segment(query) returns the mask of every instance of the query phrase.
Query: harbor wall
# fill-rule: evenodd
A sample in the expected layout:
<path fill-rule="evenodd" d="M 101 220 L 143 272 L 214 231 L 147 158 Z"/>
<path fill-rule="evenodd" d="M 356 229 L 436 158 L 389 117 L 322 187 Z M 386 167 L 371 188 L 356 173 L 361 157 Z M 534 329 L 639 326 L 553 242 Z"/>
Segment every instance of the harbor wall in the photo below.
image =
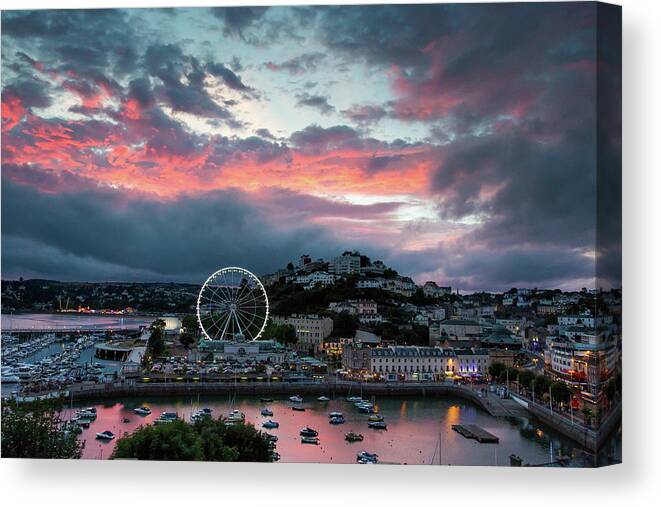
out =
<path fill-rule="evenodd" d="M 278 383 L 239 383 L 235 384 L 209 383 L 173 383 L 107 384 L 99 386 L 72 386 L 69 391 L 70 397 L 75 401 L 91 400 L 122 397 L 159 396 L 222 395 L 233 393 L 244 396 L 272 396 L 297 394 L 302 396 L 311 395 L 343 396 L 360 395 L 364 397 L 382 396 L 435 397 L 453 396 L 471 401 L 491 415 L 495 415 L 489 405 L 473 391 L 459 386 L 436 384 L 366 384 L 338 382 L 330 383 L 276 382 Z"/>

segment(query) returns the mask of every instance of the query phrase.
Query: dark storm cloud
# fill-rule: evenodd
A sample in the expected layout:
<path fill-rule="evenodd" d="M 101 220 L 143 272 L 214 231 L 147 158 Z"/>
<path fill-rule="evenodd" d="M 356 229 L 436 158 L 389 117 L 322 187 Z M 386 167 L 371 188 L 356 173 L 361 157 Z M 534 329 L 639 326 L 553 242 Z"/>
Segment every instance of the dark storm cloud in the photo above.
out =
<path fill-rule="evenodd" d="M 185 197 L 165 202 L 127 198 L 120 192 L 108 189 L 86 190 L 75 193 L 55 194 L 41 193 L 30 187 L 3 180 L 2 193 L 3 239 L 22 240 L 24 245 L 30 243 L 38 246 L 26 260 L 36 257 L 43 258 L 58 251 L 56 260 L 74 262 L 78 259 L 86 259 L 100 265 L 123 266 L 130 272 L 148 272 L 159 278 L 176 277 L 180 279 L 197 280 L 223 265 L 242 265 L 258 273 L 268 272 L 284 265 L 301 249 L 321 254 L 331 252 L 336 242 L 323 229 L 304 225 L 285 229 L 274 229 L 266 213 L 253 206 L 251 199 L 238 191 L 215 191 L 204 196 L 193 198 Z M 6 256 L 3 246 L 3 274 L 20 273 L 20 267 L 12 264 L 24 262 L 15 256 Z M 75 272 L 71 266 L 62 272 Z M 21 216 L 21 221 L 6 219 Z M 43 273 L 52 276 L 53 272 Z"/>
<path fill-rule="evenodd" d="M 137 54 L 136 47 L 140 45 L 139 31 L 129 21 L 126 11 L 107 9 L 89 9 L 83 10 L 2 11 L 2 27 L 3 37 L 12 37 L 33 45 L 40 56 L 31 56 L 53 67 L 75 71 L 77 75 L 85 75 L 88 71 L 111 67 L 115 72 L 122 73 L 129 72 L 135 68 Z"/>
<path fill-rule="evenodd" d="M 206 70 L 211 74 L 222 79 L 225 84 L 230 88 L 239 91 L 245 92 L 252 91 L 252 89 L 246 86 L 242 81 L 240 77 L 231 70 L 222 64 L 212 62 L 206 65 Z"/>
<path fill-rule="evenodd" d="M 299 131 L 292 133 L 289 139 L 290 146 L 303 153 L 316 155 L 324 153 L 331 154 L 336 151 L 351 150 L 356 150 L 364 152 L 374 152 L 385 149 L 402 150 L 414 146 L 398 138 L 391 142 L 385 142 L 362 134 L 355 129 L 346 125 L 337 125 L 326 128 L 313 124 Z M 381 169 L 398 159 L 393 156 L 390 160 L 377 161 L 375 169 Z M 379 158 L 375 154 L 372 158 Z"/>
<path fill-rule="evenodd" d="M 280 188 L 271 188 L 264 191 L 263 197 L 264 203 L 272 215 L 282 214 L 284 220 L 300 220 L 322 218 L 340 218 L 358 220 L 373 220 L 387 218 L 405 203 L 395 201 L 361 205 L 335 200 L 328 199 Z"/>
<path fill-rule="evenodd" d="M 384 253 L 384 259 L 389 265 L 401 266 L 400 273 L 414 275 L 421 272 L 435 273 L 433 277 L 462 290 L 482 290 L 503 291 L 513 287 L 557 288 L 566 284 L 570 285 L 576 280 L 588 281 L 595 276 L 595 266 L 593 260 L 577 252 L 552 246 L 544 248 L 533 247 L 525 249 L 516 248 L 494 251 L 490 249 L 465 247 L 459 248 L 441 245 L 435 248 L 412 252 L 391 251 Z"/>
<path fill-rule="evenodd" d="M 287 72 L 292 75 L 296 75 L 305 74 L 316 70 L 318 66 L 326 57 L 325 53 L 317 52 L 311 52 L 302 54 L 280 63 L 268 62 L 265 65 L 268 69 L 276 72 L 281 71 Z"/>
<path fill-rule="evenodd" d="M 246 86 L 238 75 L 222 64 L 213 62 L 203 65 L 195 58 L 185 54 L 179 46 L 172 44 L 161 45 L 157 44 L 149 47 L 145 53 L 144 64 L 147 71 L 153 76 L 159 79 L 162 84 L 155 87 L 155 93 L 175 110 L 204 117 L 225 120 L 235 126 L 239 125 L 229 109 L 222 106 L 212 98 L 204 82 L 205 76 L 209 74 L 220 78 L 228 88 L 242 92 L 252 92 L 252 89 Z"/>
<path fill-rule="evenodd" d="M 46 82 L 33 78 L 29 78 L 16 81 L 10 85 L 4 87 L 2 91 L 2 96 L 15 97 L 19 99 L 23 107 L 30 109 L 35 107 L 40 108 L 49 107 L 52 101 L 49 92 L 49 86 Z"/>
<path fill-rule="evenodd" d="M 364 105 L 355 104 L 351 108 L 341 111 L 342 115 L 348 119 L 360 125 L 365 126 L 375 124 L 377 123 L 388 115 L 388 113 L 385 107 L 378 105 L 362 104 Z"/>
<path fill-rule="evenodd" d="M 328 101 L 328 97 L 319 95 L 314 95 L 306 93 L 296 95 L 297 101 L 297 105 L 311 107 L 316 109 L 322 114 L 326 115 L 331 113 L 335 111 L 335 109 Z"/>
<path fill-rule="evenodd" d="M 259 24 L 269 7 L 219 7 L 211 9 L 212 14 L 217 18 L 222 21 L 224 34 L 237 37 L 244 38 L 245 31 Z"/>
<path fill-rule="evenodd" d="M 448 219 L 461 219 L 472 215 L 488 217 L 471 235 L 474 240 L 498 248 L 514 245 L 544 244 L 558 244 L 587 248 L 594 245 L 594 231 L 596 216 L 596 163 L 590 146 L 594 146 L 594 139 L 588 131 L 569 132 L 563 143 L 541 144 L 517 132 L 456 141 L 447 147 L 444 162 L 433 176 L 432 187 L 440 196 L 439 207 L 441 215 Z"/>

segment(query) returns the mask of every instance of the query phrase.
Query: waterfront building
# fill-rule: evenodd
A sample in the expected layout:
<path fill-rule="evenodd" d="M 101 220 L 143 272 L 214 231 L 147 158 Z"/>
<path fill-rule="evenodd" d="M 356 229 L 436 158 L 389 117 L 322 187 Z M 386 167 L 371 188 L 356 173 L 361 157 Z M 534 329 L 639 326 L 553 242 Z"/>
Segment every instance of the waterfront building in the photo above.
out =
<path fill-rule="evenodd" d="M 252 362 L 266 362 L 272 364 L 280 364 L 285 361 L 287 354 L 285 347 L 273 340 L 258 340 L 245 342 L 225 340 L 210 340 L 202 339 L 199 343 L 198 349 L 192 351 L 189 355 L 190 360 L 195 361 L 207 358 L 211 356 L 214 361 L 235 361 L 239 363 Z"/>
<path fill-rule="evenodd" d="M 512 350 L 505 350 L 497 349 L 495 350 L 489 350 L 490 364 L 495 363 L 499 363 L 509 367 L 513 367 L 515 366 L 518 353 Z"/>
<path fill-rule="evenodd" d="M 363 374 L 371 371 L 371 364 L 370 360 L 371 356 L 371 348 L 367 344 L 359 343 L 344 346 L 342 353 L 342 367 L 353 374 Z"/>
<path fill-rule="evenodd" d="M 486 374 L 491 363 L 491 357 L 488 350 L 484 348 L 466 348 L 462 349 L 453 349 L 456 356 L 456 364 L 452 365 L 452 371 L 456 374 L 463 376 L 478 374 Z"/>
<path fill-rule="evenodd" d="M 322 317 L 316 314 L 302 315 L 293 314 L 288 317 L 276 316 L 273 317 L 273 322 L 282 325 L 292 325 L 296 332 L 297 342 L 294 348 L 299 351 L 312 351 L 318 354 L 323 348 L 323 340 L 332 334 L 333 326 L 333 322 L 331 318 L 327 317 Z"/>
<path fill-rule="evenodd" d="M 445 379 L 445 371 L 453 371 L 457 366 L 454 350 L 435 347 L 401 346 L 370 348 L 370 372 L 373 376 L 389 381 L 437 381 Z"/>
<path fill-rule="evenodd" d="M 604 386 L 616 369 L 619 361 L 619 351 L 617 345 L 617 336 L 606 327 L 602 327 L 598 329 L 587 329 L 569 336 L 555 336 L 548 340 L 548 347 L 545 353 L 545 363 L 548 372 L 552 377 L 565 380 L 581 388 L 584 398 L 595 402 L 599 401 Z"/>

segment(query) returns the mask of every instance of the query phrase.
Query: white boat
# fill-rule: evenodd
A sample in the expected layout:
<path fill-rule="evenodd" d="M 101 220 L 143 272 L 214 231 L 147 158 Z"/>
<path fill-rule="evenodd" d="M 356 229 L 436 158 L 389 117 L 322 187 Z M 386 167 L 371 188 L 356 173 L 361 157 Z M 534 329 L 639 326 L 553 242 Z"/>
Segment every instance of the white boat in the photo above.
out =
<path fill-rule="evenodd" d="M 100 440 L 112 440 L 116 437 L 115 436 L 111 431 L 107 430 L 99 433 L 96 433 L 96 438 Z"/>
<path fill-rule="evenodd" d="M 353 402 L 361 402 L 363 401 L 362 397 L 358 396 L 350 396 L 346 398 L 346 401 Z"/>
<path fill-rule="evenodd" d="M 294 395 L 289 398 L 290 401 L 296 403 L 301 403 L 303 402 L 303 398 L 302 397 L 298 395 Z"/>
<path fill-rule="evenodd" d="M 370 453 L 366 451 L 362 451 L 358 453 L 357 454 L 357 461 L 360 463 L 370 463 L 374 464 L 378 463 L 378 455 L 373 453 Z"/>
<path fill-rule="evenodd" d="M 97 416 L 96 413 L 85 410 L 81 410 L 77 411 L 76 416 L 81 419 L 91 420 L 95 420 Z"/>
<path fill-rule="evenodd" d="M 387 424 L 383 421 L 369 421 L 368 423 L 368 427 L 374 429 L 387 429 Z"/>
<path fill-rule="evenodd" d="M 207 418 L 211 418 L 211 409 L 200 409 L 191 415 L 191 421 L 194 422 Z"/>
<path fill-rule="evenodd" d="M 335 411 L 329 413 L 328 416 L 330 418 L 344 417 L 342 412 Z"/>
<path fill-rule="evenodd" d="M 262 424 L 262 427 L 269 429 L 279 428 L 279 423 L 276 422 L 271 420 L 268 420 Z"/>
<path fill-rule="evenodd" d="M 171 423 L 177 420 L 178 420 L 178 414 L 174 412 L 163 412 L 159 417 L 158 419 L 154 421 L 155 426 L 156 425 L 165 424 Z"/>
<path fill-rule="evenodd" d="M 325 402 L 330 401 L 330 398 L 326 396 L 319 396 L 317 399 L 317 401 Z"/>
<path fill-rule="evenodd" d="M 245 421 L 245 414 L 235 409 L 226 416 L 225 420 L 230 423 L 243 422 Z"/>
<path fill-rule="evenodd" d="M 144 416 L 149 415 L 151 414 L 151 410 L 147 407 L 146 406 L 142 406 L 133 410 L 134 413 L 138 415 Z"/>
<path fill-rule="evenodd" d="M 302 443 L 318 445 L 319 443 L 319 438 L 315 436 L 303 436 L 301 437 L 301 441 Z"/>

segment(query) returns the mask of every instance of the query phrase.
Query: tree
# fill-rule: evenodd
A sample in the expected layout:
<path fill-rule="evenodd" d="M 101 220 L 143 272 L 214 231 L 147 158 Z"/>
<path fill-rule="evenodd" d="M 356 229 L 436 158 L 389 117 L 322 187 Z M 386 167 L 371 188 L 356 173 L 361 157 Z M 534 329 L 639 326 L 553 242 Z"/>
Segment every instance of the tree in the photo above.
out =
<path fill-rule="evenodd" d="M 169 460 L 202 461 L 233 461 L 266 462 L 272 461 L 268 442 L 261 433 L 249 424 L 226 425 L 222 419 L 207 418 L 193 423 L 179 421 L 157 426 L 142 426 L 132 434 L 120 439 L 112 455 L 112 459 Z"/>
<path fill-rule="evenodd" d="M 197 317 L 196 315 L 187 315 L 182 318 L 182 328 L 184 333 L 188 333 L 195 336 L 199 333 L 199 327 Z"/>
<path fill-rule="evenodd" d="M 488 371 L 492 378 L 500 378 L 502 372 L 506 371 L 506 366 L 502 363 L 498 362 L 494 362 L 489 366 Z"/>
<path fill-rule="evenodd" d="M 572 392 L 571 388 L 563 381 L 555 381 L 550 386 L 550 393 L 553 400 L 559 402 L 566 403 L 571 400 Z"/>
<path fill-rule="evenodd" d="M 284 345 L 291 345 L 297 343 L 297 338 L 295 326 L 288 324 L 277 324 L 270 320 L 269 320 L 261 336 L 261 340 L 274 340 Z"/>
<path fill-rule="evenodd" d="M 180 335 L 179 339 L 180 343 L 187 349 L 194 344 L 196 340 L 195 336 L 189 333 L 185 332 L 184 332 Z"/>
<path fill-rule="evenodd" d="M 3 402 L 1 432 L 2 438 L 1 449 L 3 458 L 79 459 L 81 455 L 83 446 L 74 433 L 66 430 L 65 422 L 60 417 L 61 402 L 48 401 L 25 404 L 18 404 L 13 401 Z"/>
<path fill-rule="evenodd" d="M 535 378 L 535 374 L 529 370 L 524 370 L 519 373 L 518 380 L 519 384 L 526 389 L 530 389 L 532 382 Z"/>
<path fill-rule="evenodd" d="M 551 382 L 546 376 L 542 375 L 538 375 L 534 381 L 534 391 L 538 396 L 542 396 L 546 393 L 548 393 Z"/>
<path fill-rule="evenodd" d="M 354 336 L 359 324 L 359 321 L 357 317 L 346 312 L 341 312 L 333 316 L 333 328 L 331 336 L 348 338 Z"/>
<path fill-rule="evenodd" d="M 147 352 L 152 356 L 160 356 L 165 350 L 165 340 L 164 342 L 166 322 L 162 319 L 156 319 L 150 326 L 151 333 L 147 345 Z"/>

